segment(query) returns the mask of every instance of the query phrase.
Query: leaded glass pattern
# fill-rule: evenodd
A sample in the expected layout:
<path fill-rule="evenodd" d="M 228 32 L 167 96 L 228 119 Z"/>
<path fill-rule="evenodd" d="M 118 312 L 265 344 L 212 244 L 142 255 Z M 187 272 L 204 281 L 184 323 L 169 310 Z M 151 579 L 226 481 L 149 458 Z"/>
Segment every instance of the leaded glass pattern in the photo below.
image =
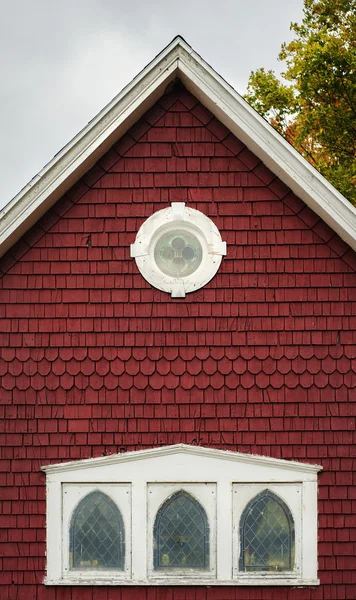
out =
<path fill-rule="evenodd" d="M 170 276 L 182 278 L 190 275 L 197 270 L 202 260 L 202 248 L 200 243 L 196 236 L 189 231 L 181 230 L 175 230 L 164 233 L 158 240 L 154 249 L 154 257 L 157 265 L 162 272 Z"/>
<path fill-rule="evenodd" d="M 115 503 L 106 495 L 98 491 L 94 491 L 86 496 L 77 506 L 73 515 L 70 528 L 70 569 L 124 569 L 125 547 L 124 523 L 120 512 Z"/>
<path fill-rule="evenodd" d="M 159 509 L 154 526 L 154 570 L 187 569 L 209 569 L 209 526 L 206 513 L 201 504 L 184 491 L 180 491 L 171 496 Z"/>
<path fill-rule="evenodd" d="M 266 490 L 257 495 L 247 506 L 242 516 L 240 526 L 240 536 L 241 542 L 240 563 L 239 567 L 241 571 L 291 571 L 294 567 L 295 542 L 294 523 L 290 510 L 284 502 L 270 491 Z"/>

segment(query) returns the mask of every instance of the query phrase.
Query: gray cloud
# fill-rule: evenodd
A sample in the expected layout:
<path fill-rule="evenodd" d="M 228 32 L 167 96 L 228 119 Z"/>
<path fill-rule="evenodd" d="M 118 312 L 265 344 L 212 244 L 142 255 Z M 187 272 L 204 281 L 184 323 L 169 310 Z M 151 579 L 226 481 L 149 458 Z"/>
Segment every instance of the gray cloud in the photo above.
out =
<path fill-rule="evenodd" d="M 0 75 L 2 83 L 0 94 L 0 171 L 1 177 L 0 206 L 4 205 L 106 104 L 177 34 L 181 34 L 192 47 L 241 93 L 245 91 L 250 71 L 261 66 L 279 71 L 281 67 L 276 59 L 281 43 L 290 38 L 289 22 L 301 20 L 303 0 L 222 0 L 218 2 L 210 0 L 180 0 L 175 4 L 162 1 L 83 0 L 55 2 L 51 0 L 14 0 L 10 3 L 0 0 Z"/>

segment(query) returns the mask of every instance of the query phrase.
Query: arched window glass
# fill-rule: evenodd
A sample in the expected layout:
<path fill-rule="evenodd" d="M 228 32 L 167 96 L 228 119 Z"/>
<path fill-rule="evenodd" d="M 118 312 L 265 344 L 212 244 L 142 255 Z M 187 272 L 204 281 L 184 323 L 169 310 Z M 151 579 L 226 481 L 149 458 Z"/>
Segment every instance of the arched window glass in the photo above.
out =
<path fill-rule="evenodd" d="M 240 530 L 241 549 L 240 554 L 240 571 L 289 571 L 294 569 L 295 542 L 294 523 L 290 510 L 284 502 L 270 491 L 266 490 L 262 492 L 249 502 L 241 517 Z"/>
<path fill-rule="evenodd" d="M 162 569 L 166 570 L 175 569 L 209 569 L 209 526 L 206 513 L 200 503 L 184 491 L 180 491 L 171 496 L 161 507 L 158 511 L 154 526 L 154 570 Z"/>
<path fill-rule="evenodd" d="M 78 505 L 73 514 L 70 527 L 70 569 L 124 569 L 125 547 L 124 523 L 120 512 L 114 502 L 106 495 L 98 491 L 94 491 L 86 496 Z"/>

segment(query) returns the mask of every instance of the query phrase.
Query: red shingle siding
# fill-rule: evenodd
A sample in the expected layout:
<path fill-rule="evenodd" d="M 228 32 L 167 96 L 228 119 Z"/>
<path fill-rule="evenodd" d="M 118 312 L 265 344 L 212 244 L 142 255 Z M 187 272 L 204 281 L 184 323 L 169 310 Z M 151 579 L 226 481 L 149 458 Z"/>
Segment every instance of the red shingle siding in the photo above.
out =
<path fill-rule="evenodd" d="M 0 281 L 1 452 L 0 461 L 1 508 L 0 600 L 21 600 L 181 600 L 356 599 L 355 551 L 356 547 L 355 440 L 356 329 L 355 256 L 341 240 L 220 123 L 184 89 L 164 96 L 34 228 L 0 262 L 4 275 Z M 321 586 L 315 589 L 263 588 L 182 588 L 169 589 L 45 588 L 42 584 L 45 565 L 45 477 L 39 470 L 42 464 L 179 442 L 185 442 L 323 464 L 319 498 L 319 559 Z M 214 219 L 228 245 L 228 254 L 215 278 L 205 288 L 178 301 L 152 288 L 139 274 L 128 250 L 140 225 L 151 214 L 173 201 L 183 201 Z"/>

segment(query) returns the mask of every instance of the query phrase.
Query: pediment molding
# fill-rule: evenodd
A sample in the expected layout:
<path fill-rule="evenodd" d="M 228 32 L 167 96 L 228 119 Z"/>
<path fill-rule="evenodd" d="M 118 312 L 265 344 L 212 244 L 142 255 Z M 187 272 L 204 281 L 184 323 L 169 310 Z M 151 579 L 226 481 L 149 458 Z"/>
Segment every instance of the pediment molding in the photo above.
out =
<path fill-rule="evenodd" d="M 307 474 L 317 474 L 322 468 L 320 465 L 308 464 L 262 456 L 204 447 L 182 444 L 161 447 L 116 454 L 103 457 L 85 459 L 71 462 L 43 466 L 42 469 L 47 475 L 80 471 L 94 468 L 111 466 L 123 464 L 129 462 L 148 461 L 165 457 L 177 457 L 181 456 L 192 457 L 197 457 L 209 459 L 215 459 L 247 465 L 252 465 L 270 467 Z"/>

